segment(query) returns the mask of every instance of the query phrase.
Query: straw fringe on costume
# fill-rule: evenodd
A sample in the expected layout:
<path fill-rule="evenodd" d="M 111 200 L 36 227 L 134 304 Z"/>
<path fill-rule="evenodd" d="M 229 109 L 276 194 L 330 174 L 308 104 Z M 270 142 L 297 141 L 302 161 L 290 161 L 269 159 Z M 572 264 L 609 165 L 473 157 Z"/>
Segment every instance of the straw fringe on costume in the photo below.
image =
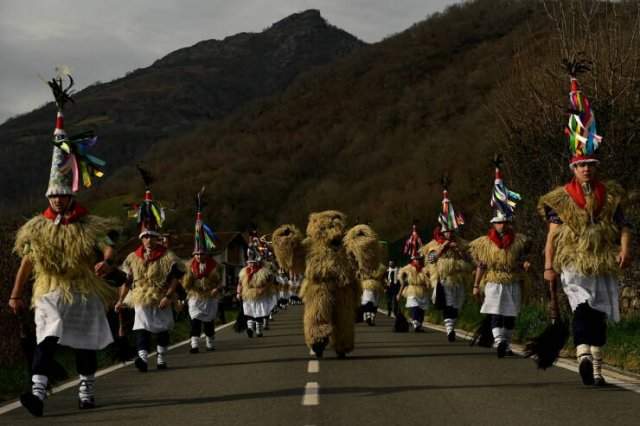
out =
<path fill-rule="evenodd" d="M 613 217 L 618 207 L 624 204 L 626 200 L 626 194 L 623 188 L 615 182 L 611 181 L 605 183 L 606 193 L 606 200 L 600 213 L 594 217 L 593 197 L 586 197 L 587 204 L 585 209 L 581 209 L 572 199 L 563 187 L 559 187 L 540 198 L 538 206 L 539 213 L 546 219 L 545 205 L 552 208 L 564 223 L 558 227 L 554 242 L 555 247 L 554 266 L 557 270 L 572 268 L 582 275 L 594 276 L 619 273 L 619 267 L 616 258 L 619 251 L 619 237 L 621 231 L 614 222 Z M 592 223 L 591 216 L 595 219 L 596 223 Z"/>
<path fill-rule="evenodd" d="M 152 262 L 146 262 L 142 259 L 134 252 L 130 253 L 125 260 L 123 265 L 125 269 L 128 269 L 127 273 L 133 277 L 132 289 L 125 300 L 126 304 L 130 306 L 157 306 L 166 293 L 167 283 L 167 278 L 175 264 L 182 271 L 184 271 L 184 264 L 173 252 L 168 251 L 160 258 Z"/>
<path fill-rule="evenodd" d="M 410 263 L 399 270 L 398 275 L 402 281 L 406 273 L 406 283 L 409 285 L 402 291 L 402 297 L 408 298 L 412 296 L 417 298 L 422 299 L 427 297 L 430 286 L 429 280 L 424 269 L 419 272 Z"/>
<path fill-rule="evenodd" d="M 185 291 L 186 291 L 189 298 L 200 299 L 207 299 L 211 298 L 211 292 L 220 285 L 221 278 L 221 269 L 220 265 L 216 265 L 216 267 L 212 269 L 209 275 L 200 279 L 196 279 L 190 266 L 190 261 L 186 267 L 186 272 L 183 277 L 182 286 Z"/>
<path fill-rule="evenodd" d="M 438 259 L 436 263 L 427 263 L 425 266 L 429 279 L 432 288 L 436 286 L 439 281 L 444 285 L 455 285 L 462 284 L 466 286 L 472 282 L 472 275 L 473 265 L 469 262 L 459 257 L 452 250 L 447 250 Z M 421 253 L 426 259 L 430 252 L 439 251 L 442 245 L 435 240 L 433 240 L 421 248 Z M 469 250 L 469 242 L 457 238 L 456 243 L 461 251 L 466 252 Z"/>
<path fill-rule="evenodd" d="M 516 234 L 513 243 L 506 249 L 499 248 L 486 236 L 480 237 L 472 241 L 469 245 L 470 252 L 474 260 L 478 264 L 489 265 L 480 285 L 482 289 L 487 282 L 505 285 L 519 282 L 523 279 L 523 275 L 518 270 L 518 264 L 525 250 L 528 243 L 527 238 L 521 234 Z"/>
<path fill-rule="evenodd" d="M 303 272 L 305 263 L 304 256 L 304 250 L 302 246 L 303 235 L 299 229 L 293 225 L 287 224 L 279 227 L 272 233 L 272 244 L 274 252 L 280 266 L 287 271 L 298 274 Z"/>
<path fill-rule="evenodd" d="M 275 291 L 275 272 L 272 265 L 269 263 L 265 263 L 259 270 L 252 275 L 249 281 L 248 267 L 243 268 L 240 273 L 239 276 L 242 286 L 242 292 L 241 296 L 244 301 L 252 301 L 256 299 L 273 295 Z"/>
<path fill-rule="evenodd" d="M 14 250 L 21 257 L 27 256 L 33 264 L 36 279 L 33 288 L 32 305 L 45 294 L 60 289 L 66 303 L 72 303 L 74 291 L 82 295 L 96 294 L 107 307 L 115 300 L 116 291 L 93 273 L 93 265 L 97 262 L 96 252 L 100 239 L 117 226 L 116 221 L 91 215 L 84 216 L 76 222 L 64 225 L 59 225 L 39 214 L 20 228 L 17 234 Z"/>
<path fill-rule="evenodd" d="M 373 276 L 378 271 L 382 258 L 381 249 L 378 236 L 372 228 L 367 225 L 360 225 L 355 226 L 348 231 L 343 239 L 343 243 L 348 254 L 352 256 L 356 262 L 359 273 L 368 276 Z"/>

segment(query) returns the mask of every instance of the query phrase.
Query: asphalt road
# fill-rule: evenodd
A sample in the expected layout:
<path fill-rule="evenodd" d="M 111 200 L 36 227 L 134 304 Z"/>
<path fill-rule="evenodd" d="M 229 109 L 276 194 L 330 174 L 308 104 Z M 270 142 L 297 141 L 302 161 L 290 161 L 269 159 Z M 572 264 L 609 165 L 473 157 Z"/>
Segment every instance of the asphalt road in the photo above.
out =
<path fill-rule="evenodd" d="M 228 328 L 217 333 L 217 352 L 190 355 L 186 345 L 172 350 L 168 360 L 171 369 L 140 374 L 131 365 L 97 379 L 97 409 L 78 411 L 75 388 L 60 392 L 46 400 L 44 419 L 33 418 L 20 407 L 0 417 L 0 424 L 14 425 L 33 424 L 96 424 L 139 425 L 153 424 L 273 426 L 336 425 L 594 425 L 602 424 L 640 425 L 640 395 L 614 386 L 596 389 L 582 386 L 576 373 L 555 367 L 545 372 L 536 370 L 532 361 L 516 357 L 499 359 L 488 349 L 469 347 L 467 340 L 449 344 L 444 333 L 431 331 L 421 334 L 391 332 L 391 320 L 379 314 L 377 327 L 358 324 L 356 349 L 347 360 L 338 360 L 330 350 L 319 363 L 314 362 L 303 342 L 301 320 L 303 307 L 297 306 L 277 315 L 265 337 L 251 339 Z"/>

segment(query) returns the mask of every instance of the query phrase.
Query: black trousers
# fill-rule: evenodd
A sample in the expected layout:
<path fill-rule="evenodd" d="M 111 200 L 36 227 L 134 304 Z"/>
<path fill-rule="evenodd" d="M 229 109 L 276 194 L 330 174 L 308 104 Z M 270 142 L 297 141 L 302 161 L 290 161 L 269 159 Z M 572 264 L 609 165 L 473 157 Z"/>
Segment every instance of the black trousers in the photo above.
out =
<path fill-rule="evenodd" d="M 146 330 L 136 330 L 136 346 L 137 350 L 143 350 L 150 351 L 151 339 L 152 333 Z M 170 338 L 169 335 L 169 331 L 164 331 L 156 334 L 157 345 L 165 347 L 169 345 Z"/>
<path fill-rule="evenodd" d="M 364 305 L 362 305 L 363 312 L 377 313 L 377 306 L 374 305 L 373 302 L 368 302 Z"/>
<path fill-rule="evenodd" d="M 190 337 L 199 337 L 201 334 L 201 330 L 204 329 L 204 334 L 208 337 L 213 337 L 215 333 L 214 321 L 204 322 L 200 320 L 196 319 L 191 319 L 191 328 Z"/>
<path fill-rule="evenodd" d="M 512 331 L 515 327 L 515 317 L 491 314 L 491 328 L 504 328 Z"/>
<path fill-rule="evenodd" d="M 418 307 L 413 307 L 411 308 L 410 309 L 411 315 L 411 319 L 417 321 L 418 321 L 420 327 L 424 321 L 425 312 L 422 308 Z"/>
<path fill-rule="evenodd" d="M 41 343 L 36 346 L 33 359 L 32 368 L 32 374 L 37 375 L 43 375 L 49 377 L 50 372 L 55 353 L 58 346 L 58 337 L 49 336 L 45 338 Z M 97 352 L 94 350 L 74 349 L 76 361 L 76 369 L 79 374 L 84 375 L 90 375 L 95 373 L 97 369 Z"/>
<path fill-rule="evenodd" d="M 445 306 L 444 310 L 443 311 L 443 318 L 446 319 L 454 319 L 458 318 L 458 309 L 451 306 Z"/>
<path fill-rule="evenodd" d="M 593 346 L 605 346 L 607 339 L 607 329 L 606 314 L 592 308 L 586 303 L 579 304 L 574 312 L 572 325 L 575 345 L 585 344 Z"/>

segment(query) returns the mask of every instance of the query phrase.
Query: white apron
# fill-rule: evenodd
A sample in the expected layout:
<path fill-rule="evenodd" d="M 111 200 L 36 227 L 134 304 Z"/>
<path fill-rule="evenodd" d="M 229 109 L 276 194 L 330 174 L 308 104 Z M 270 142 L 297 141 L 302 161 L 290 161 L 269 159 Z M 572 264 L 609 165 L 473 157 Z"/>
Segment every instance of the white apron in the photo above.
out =
<path fill-rule="evenodd" d="M 619 286 L 617 281 L 612 275 L 590 276 L 581 275 L 570 268 L 561 272 L 561 281 L 564 293 L 566 294 L 573 312 L 579 304 L 587 302 L 591 308 L 606 314 L 608 319 L 616 322 L 620 321 L 619 302 Z"/>
<path fill-rule="evenodd" d="M 465 299 L 465 288 L 463 284 L 457 284 L 449 283 L 443 280 L 442 284 L 444 291 L 446 303 L 446 306 L 450 306 L 454 308 L 459 310 L 461 309 Z M 432 303 L 435 303 L 436 295 L 436 288 L 434 288 L 432 294 Z"/>
<path fill-rule="evenodd" d="M 377 294 L 374 290 L 368 289 L 363 289 L 363 290 L 361 298 L 361 305 L 365 305 L 369 302 L 371 302 L 374 306 L 378 307 L 378 301 Z"/>
<path fill-rule="evenodd" d="M 427 296 L 421 297 L 420 298 L 415 296 L 407 296 L 405 307 L 408 308 L 418 307 L 426 311 L 428 307 L 429 303 L 429 299 Z"/>
<path fill-rule="evenodd" d="M 218 298 L 201 298 L 189 297 L 188 302 L 189 315 L 192 319 L 196 319 L 205 322 L 210 322 L 216 319 L 218 308 Z"/>
<path fill-rule="evenodd" d="M 146 330 L 154 334 L 173 329 L 174 323 L 173 313 L 170 306 L 164 309 L 160 309 L 159 307 L 145 306 L 135 306 L 135 316 L 133 330 Z"/>
<path fill-rule="evenodd" d="M 500 284 L 487 282 L 484 291 L 485 295 L 484 302 L 481 308 L 480 312 L 484 314 L 491 314 L 515 317 L 519 314 L 521 303 L 521 290 L 520 283 L 517 282 L 509 284 Z"/>
<path fill-rule="evenodd" d="M 84 297 L 78 293 L 74 293 L 72 303 L 66 303 L 62 296 L 62 291 L 58 289 L 44 295 L 35 302 L 35 319 L 37 343 L 41 343 L 45 338 L 51 336 L 59 338 L 58 344 L 76 349 L 101 350 L 114 341 L 106 316 L 104 305 L 97 295 L 89 295 Z"/>
<path fill-rule="evenodd" d="M 244 314 L 251 317 L 256 318 L 266 317 L 270 315 L 277 302 L 276 296 L 265 296 L 267 297 L 262 297 L 249 301 L 243 301 L 243 306 Z"/>

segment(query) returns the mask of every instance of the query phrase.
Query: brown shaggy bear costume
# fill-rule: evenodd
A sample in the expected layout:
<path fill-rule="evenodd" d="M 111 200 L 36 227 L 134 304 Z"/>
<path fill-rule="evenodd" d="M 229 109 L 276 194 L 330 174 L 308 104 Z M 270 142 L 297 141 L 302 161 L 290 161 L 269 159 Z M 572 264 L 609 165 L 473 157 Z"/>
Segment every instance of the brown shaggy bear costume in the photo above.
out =
<path fill-rule="evenodd" d="M 358 279 L 360 264 L 364 259 L 368 265 L 380 262 L 372 259 L 379 255 L 379 246 L 370 244 L 358 244 L 359 237 L 366 238 L 372 232 L 346 232 L 346 215 L 337 211 L 325 211 L 310 214 L 304 240 L 301 232 L 293 225 L 283 225 L 273 232 L 273 245 L 277 260 L 281 267 L 296 273 L 304 271 L 304 279 L 301 292 L 305 307 L 304 316 L 304 327 L 305 341 L 319 359 L 330 342 L 340 359 L 353 350 L 356 312 L 360 303 L 360 285 Z M 369 229 L 366 225 L 358 225 L 359 230 Z"/>

